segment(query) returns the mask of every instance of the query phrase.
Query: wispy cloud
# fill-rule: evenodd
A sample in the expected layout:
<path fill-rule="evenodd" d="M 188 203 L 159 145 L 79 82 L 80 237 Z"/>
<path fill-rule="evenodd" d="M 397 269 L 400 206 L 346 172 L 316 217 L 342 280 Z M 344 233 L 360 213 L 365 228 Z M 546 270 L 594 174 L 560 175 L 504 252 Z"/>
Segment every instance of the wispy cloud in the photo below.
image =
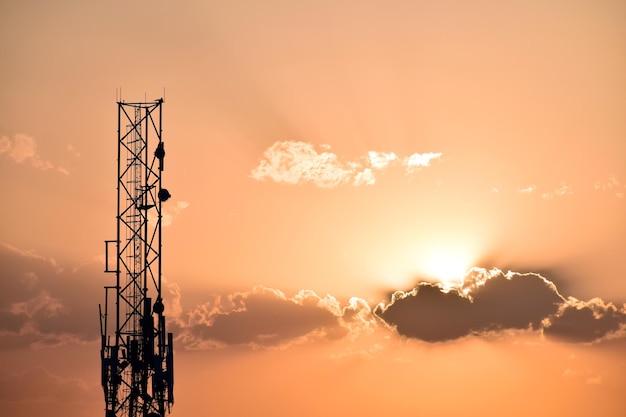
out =
<path fill-rule="evenodd" d="M 597 181 L 594 185 L 594 190 L 603 192 L 612 193 L 616 197 L 621 199 L 625 198 L 626 188 L 626 184 L 622 184 L 617 178 L 615 174 L 612 174 L 607 181 Z"/>
<path fill-rule="evenodd" d="M 163 214 L 162 213 L 163 219 L 163 226 L 167 227 L 171 225 L 174 219 L 179 216 L 182 211 L 190 206 L 190 203 L 186 201 L 177 201 L 175 205 L 164 205 Z"/>
<path fill-rule="evenodd" d="M 534 185 L 529 185 L 529 186 L 518 189 L 517 192 L 521 194 L 530 194 L 537 190 L 536 189 L 537 187 L 533 184 Z"/>
<path fill-rule="evenodd" d="M 74 156 L 78 158 L 82 155 L 80 153 L 72 144 L 68 144 L 66 147 L 66 150 Z"/>
<path fill-rule="evenodd" d="M 175 202 L 171 201 L 163 202 L 161 216 L 162 214 L 162 224 L 165 228 L 171 226 L 175 219 L 180 215 L 182 211 L 189 207 L 191 203 L 183 200 Z M 157 212 L 151 209 L 148 213 L 148 218 L 149 222 L 156 222 L 158 217 Z"/>
<path fill-rule="evenodd" d="M 561 181 L 560 185 L 556 187 L 542 186 L 535 184 L 525 184 L 516 188 L 506 188 L 498 186 L 492 186 L 488 192 L 495 194 L 499 193 L 508 196 L 514 194 L 533 196 L 546 200 L 553 200 L 581 193 L 585 193 L 596 192 L 622 199 L 626 198 L 626 185 L 623 181 L 619 181 L 615 174 L 611 174 L 608 179 L 602 180 L 598 180 L 591 186 L 578 183 L 575 187 L 565 181 Z"/>
<path fill-rule="evenodd" d="M 430 166 L 430 161 L 438 159 L 442 157 L 442 153 L 434 153 L 431 152 L 422 154 L 416 153 L 409 156 L 402 161 L 406 167 L 407 172 L 410 173 L 420 169 L 421 167 L 425 167 Z"/>
<path fill-rule="evenodd" d="M 551 189 L 549 191 L 539 192 L 539 188 L 534 184 L 525 187 L 519 188 L 515 191 L 519 194 L 526 195 L 536 195 L 540 196 L 545 200 L 551 200 L 555 198 L 562 197 L 574 194 L 572 187 L 563 181 L 557 188 Z M 498 192 L 501 190 L 492 188 L 491 192 Z"/>
<path fill-rule="evenodd" d="M 347 184 L 355 186 L 372 185 L 376 183 L 377 172 L 393 166 L 402 166 L 408 175 L 424 167 L 430 166 L 432 160 L 441 159 L 442 153 L 417 153 L 401 158 L 393 152 L 386 152 L 370 151 L 364 156 L 353 158 L 342 157 L 331 151 L 330 146 L 324 145 L 316 149 L 314 145 L 299 141 L 276 142 L 264 152 L 264 157 L 252 171 L 250 176 L 257 180 L 269 179 L 277 183 L 288 184 L 298 184 L 311 183 L 322 188 L 330 188 Z"/>
<path fill-rule="evenodd" d="M 57 166 L 50 161 L 45 159 L 40 156 L 37 150 L 37 144 L 34 138 L 25 134 L 17 133 L 11 138 L 7 136 L 0 136 L 0 155 L 5 155 L 18 164 L 28 164 L 33 167 L 40 170 L 55 170 L 66 175 L 70 173 L 63 166 Z"/>
<path fill-rule="evenodd" d="M 543 199 L 551 199 L 561 197 L 574 194 L 572 188 L 568 185 L 564 183 L 562 183 L 559 187 L 549 192 L 543 193 L 542 196 Z"/>
<path fill-rule="evenodd" d="M 547 191 L 540 194 L 544 200 L 548 200 L 573 194 L 572 188 L 564 182 L 557 188 Z M 538 189 L 538 188 L 534 183 L 525 187 L 519 188 L 515 191 L 519 194 L 528 195 L 536 194 Z"/>

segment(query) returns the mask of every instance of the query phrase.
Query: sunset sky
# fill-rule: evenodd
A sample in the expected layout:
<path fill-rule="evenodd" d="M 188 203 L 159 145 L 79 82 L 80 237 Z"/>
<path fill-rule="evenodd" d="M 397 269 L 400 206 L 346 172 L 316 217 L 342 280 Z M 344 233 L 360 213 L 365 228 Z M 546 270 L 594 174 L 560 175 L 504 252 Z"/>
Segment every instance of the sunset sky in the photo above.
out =
<path fill-rule="evenodd" d="M 148 101 L 163 97 L 163 135 L 167 151 L 163 183 L 173 195 L 164 205 L 163 252 L 165 314 L 175 337 L 175 403 L 170 417 L 312 416 L 626 416 L 626 3 L 616 0 L 495 1 L 291 0 L 47 2 L 24 0 L 0 4 L 0 351 L 0 408 L 7 417 L 81 417 L 105 415 L 100 379 L 99 305 L 115 275 L 104 273 L 104 240 L 116 238 L 117 100 Z"/>

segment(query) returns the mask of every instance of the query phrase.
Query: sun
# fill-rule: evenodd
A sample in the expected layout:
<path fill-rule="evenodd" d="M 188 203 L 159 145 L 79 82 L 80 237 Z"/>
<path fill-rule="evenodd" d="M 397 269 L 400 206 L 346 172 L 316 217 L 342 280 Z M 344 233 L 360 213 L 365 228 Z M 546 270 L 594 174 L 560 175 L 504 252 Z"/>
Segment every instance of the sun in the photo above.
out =
<path fill-rule="evenodd" d="M 453 287 L 461 284 L 464 275 L 471 265 L 471 256 L 463 250 L 456 248 L 447 248 L 433 248 L 422 253 L 419 258 L 419 269 L 425 278 L 437 281 L 448 287 Z"/>
<path fill-rule="evenodd" d="M 437 241 L 405 246 L 398 250 L 391 252 L 392 256 L 382 256 L 378 258 L 373 258 L 369 267 L 374 269 L 373 279 L 378 280 L 383 279 L 387 286 L 395 289 L 400 288 L 406 289 L 416 284 L 416 280 L 437 283 L 448 290 L 462 286 L 464 275 L 472 268 L 479 257 L 479 253 L 476 246 L 457 238 L 450 241 Z"/>

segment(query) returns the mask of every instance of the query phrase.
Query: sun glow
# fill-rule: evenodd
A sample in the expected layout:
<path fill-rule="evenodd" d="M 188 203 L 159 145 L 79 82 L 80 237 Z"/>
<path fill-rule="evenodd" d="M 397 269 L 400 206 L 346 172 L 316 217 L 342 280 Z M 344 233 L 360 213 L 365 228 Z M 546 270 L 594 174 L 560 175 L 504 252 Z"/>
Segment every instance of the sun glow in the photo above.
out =
<path fill-rule="evenodd" d="M 379 258 L 372 258 L 369 267 L 374 271 L 373 277 L 378 280 L 382 278 L 387 286 L 394 289 L 409 289 L 421 280 L 440 284 L 445 288 L 449 289 L 461 286 L 465 274 L 474 266 L 479 256 L 478 246 L 476 242 L 469 243 L 457 238 L 452 244 L 447 241 L 430 242 L 422 245 L 408 245 Z"/>
<path fill-rule="evenodd" d="M 437 248 L 428 251 L 420 256 L 419 263 L 419 267 L 425 278 L 441 282 L 444 286 L 449 287 L 457 286 L 462 283 L 463 277 L 465 273 L 471 266 L 471 258 L 468 253 L 458 249 L 442 248 Z"/>

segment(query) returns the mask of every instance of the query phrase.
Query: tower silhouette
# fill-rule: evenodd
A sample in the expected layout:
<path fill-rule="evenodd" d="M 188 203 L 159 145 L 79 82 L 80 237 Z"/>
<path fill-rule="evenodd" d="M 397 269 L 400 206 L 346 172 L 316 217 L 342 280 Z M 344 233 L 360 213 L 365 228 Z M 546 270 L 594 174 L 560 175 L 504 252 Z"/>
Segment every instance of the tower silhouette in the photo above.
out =
<path fill-rule="evenodd" d="M 170 198 L 170 193 L 161 184 L 165 153 L 161 124 L 163 98 L 152 102 L 130 103 L 118 100 L 117 205 L 117 239 L 105 241 L 105 272 L 116 274 L 115 285 L 105 286 L 105 306 L 100 305 L 102 384 L 106 406 L 105 417 L 164 417 L 173 403 L 173 334 L 166 332 L 162 287 L 162 203 Z"/>

